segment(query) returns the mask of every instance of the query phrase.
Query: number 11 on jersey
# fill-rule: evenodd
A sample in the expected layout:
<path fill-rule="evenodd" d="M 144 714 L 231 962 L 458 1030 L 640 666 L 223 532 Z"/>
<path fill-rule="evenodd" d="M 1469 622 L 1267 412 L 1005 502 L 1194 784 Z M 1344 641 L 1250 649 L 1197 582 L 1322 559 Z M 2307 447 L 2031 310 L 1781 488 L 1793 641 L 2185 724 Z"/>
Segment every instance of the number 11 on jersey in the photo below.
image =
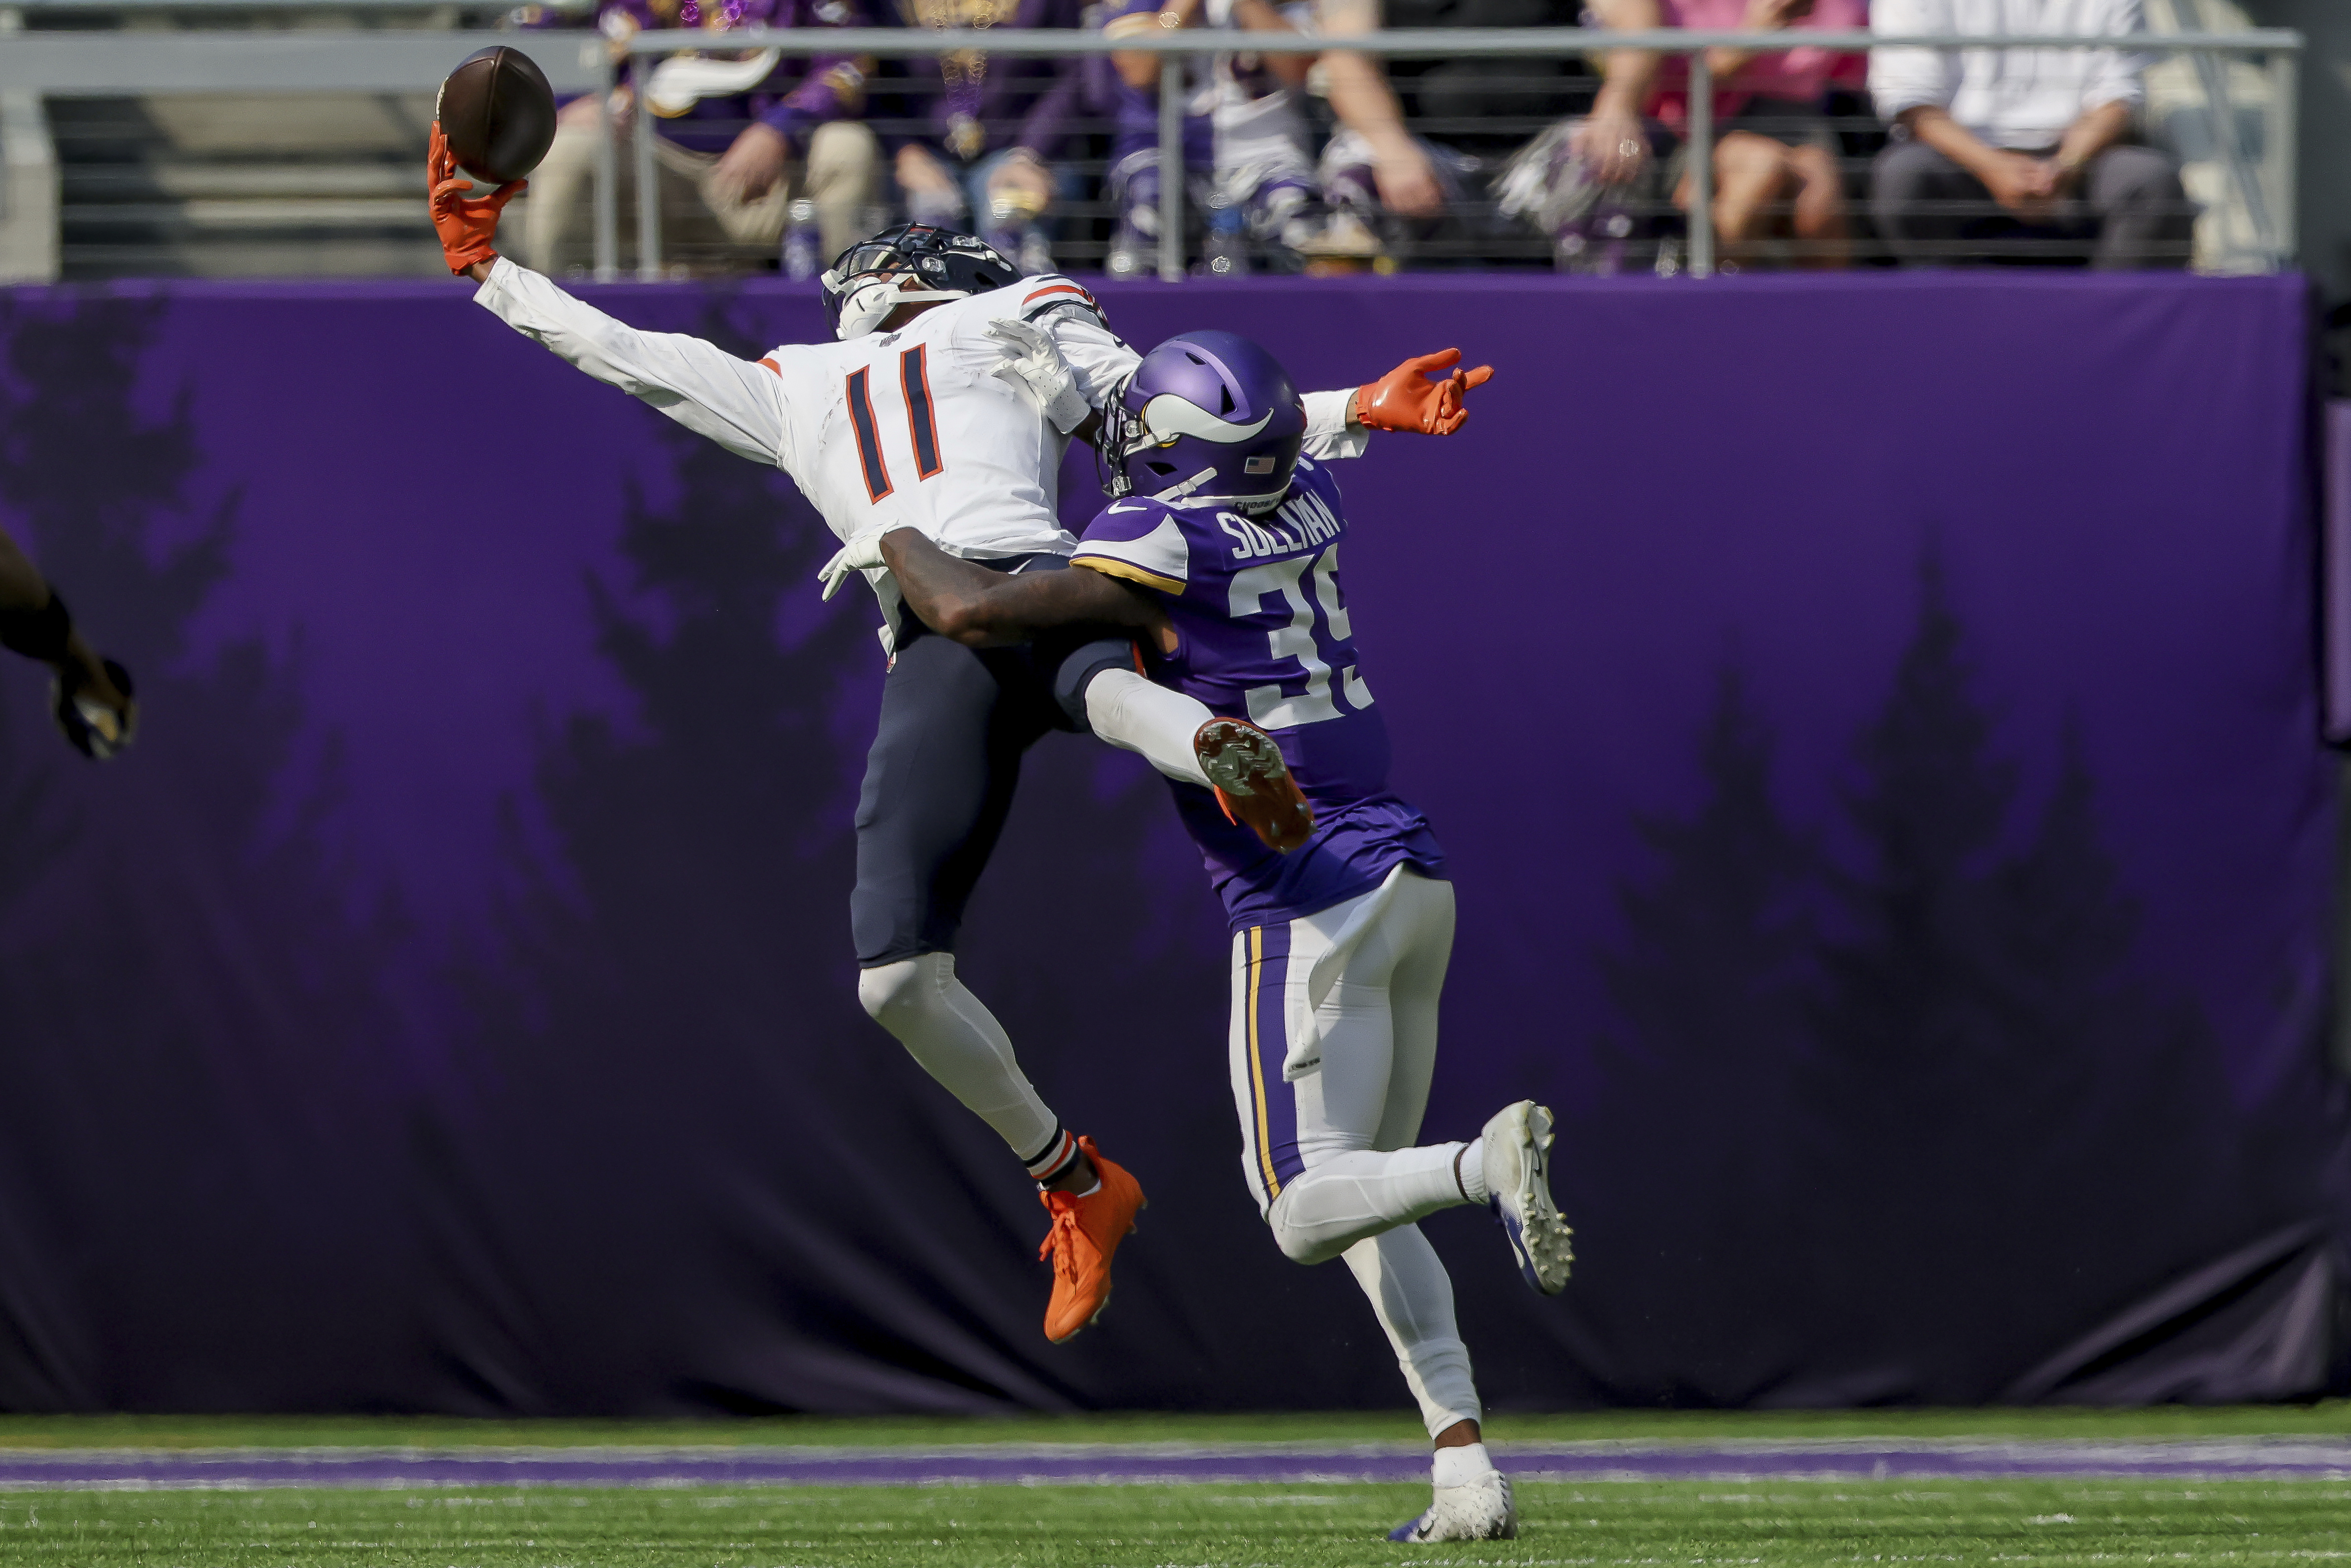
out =
<path fill-rule="evenodd" d="M 934 477 L 945 470 L 937 438 L 931 392 L 928 384 L 925 345 L 916 344 L 900 355 L 900 376 L 919 482 Z M 880 432 L 871 395 L 870 367 L 862 367 L 848 374 L 845 395 L 858 448 L 862 476 L 871 500 L 877 504 L 894 491 L 880 443 Z"/>

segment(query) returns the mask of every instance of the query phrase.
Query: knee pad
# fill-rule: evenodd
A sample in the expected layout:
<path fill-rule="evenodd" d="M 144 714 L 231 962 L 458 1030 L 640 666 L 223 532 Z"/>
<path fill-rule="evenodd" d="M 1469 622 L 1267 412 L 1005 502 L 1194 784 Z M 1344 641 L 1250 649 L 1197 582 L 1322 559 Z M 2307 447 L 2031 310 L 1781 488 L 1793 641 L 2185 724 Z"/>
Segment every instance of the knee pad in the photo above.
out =
<path fill-rule="evenodd" d="M 858 985 L 859 1000 L 871 1018 L 896 1035 L 902 1035 L 907 1025 L 938 1002 L 941 988 L 940 967 L 953 963 L 950 954 L 930 953 L 861 970 Z"/>
<path fill-rule="evenodd" d="M 1267 1209 L 1266 1219 L 1276 1244 L 1289 1260 L 1302 1266 L 1319 1265 L 1343 1254 L 1344 1248 L 1332 1249 L 1311 1231 L 1289 1224 L 1290 1201 L 1296 1188 L 1285 1188 Z"/>

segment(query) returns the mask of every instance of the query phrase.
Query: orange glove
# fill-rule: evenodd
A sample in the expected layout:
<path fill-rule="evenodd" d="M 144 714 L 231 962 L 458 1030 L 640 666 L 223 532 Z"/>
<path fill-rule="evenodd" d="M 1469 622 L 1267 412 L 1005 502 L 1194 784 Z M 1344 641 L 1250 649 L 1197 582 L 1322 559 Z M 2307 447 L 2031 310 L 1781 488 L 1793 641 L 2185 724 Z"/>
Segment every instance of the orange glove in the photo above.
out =
<path fill-rule="evenodd" d="M 463 276 L 471 266 L 496 258 L 493 243 L 500 213 L 508 201 L 527 187 L 527 181 L 513 181 L 496 188 L 487 198 L 470 199 L 464 194 L 469 187 L 436 120 L 432 129 L 428 163 L 430 214 L 453 275 Z"/>
<path fill-rule="evenodd" d="M 1426 374 L 1456 366 L 1462 356 L 1457 348 L 1408 360 L 1378 381 L 1360 387 L 1355 397 L 1354 416 L 1359 423 L 1373 429 L 1449 436 L 1462 427 L 1468 416 L 1463 401 L 1468 391 L 1486 382 L 1494 374 L 1491 366 L 1481 366 L 1464 371 L 1457 369 L 1440 380 L 1429 381 Z"/>

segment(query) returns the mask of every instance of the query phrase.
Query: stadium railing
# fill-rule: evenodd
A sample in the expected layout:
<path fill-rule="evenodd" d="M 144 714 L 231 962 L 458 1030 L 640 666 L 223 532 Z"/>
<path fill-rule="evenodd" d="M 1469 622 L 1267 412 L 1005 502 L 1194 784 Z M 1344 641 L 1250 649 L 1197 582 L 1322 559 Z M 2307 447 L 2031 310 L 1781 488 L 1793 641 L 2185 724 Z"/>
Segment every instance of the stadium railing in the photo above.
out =
<path fill-rule="evenodd" d="M 230 29 L 7 31 L 12 16 L 184 13 L 207 18 L 255 14 L 484 15 L 502 5 L 392 0 L 22 0 L 0 9 L 0 108 L 11 97 L 200 93 L 430 91 L 458 57 L 492 41 L 512 44 L 533 55 L 559 92 L 597 94 L 609 127 L 614 93 L 662 55 L 711 48 L 720 37 L 701 29 L 646 30 L 617 44 L 592 31 L 424 27 Z M 1856 31 L 1614 33 L 1584 28 L 1395 30 L 1336 37 L 1198 29 L 1112 40 L 1094 31 L 824 29 L 823 50 L 903 59 L 962 53 L 1075 59 L 1120 52 L 1162 56 L 1159 276 L 1172 281 L 1186 276 L 1186 244 L 1180 129 L 1186 64 L 1226 52 L 1315 54 L 1340 49 L 1390 60 L 1514 59 L 1568 63 L 1629 48 L 1687 57 L 1691 78 L 1686 273 L 1702 278 L 1717 271 L 1711 195 L 1715 131 L 1708 49 L 1729 47 L 1759 54 L 1812 47 L 1860 55 L 1886 45 L 1947 48 L 2115 48 L 2115 37 L 1895 36 Z M 2205 106 L 2202 137 L 2233 219 L 2218 264 L 2222 270 L 2276 269 L 2295 260 L 2294 156 L 2303 36 L 2287 29 L 2137 34 L 2123 41 L 2132 53 L 2191 61 Z M 636 276 L 649 280 L 666 276 L 653 129 L 649 116 L 632 116 Z M 602 135 L 595 186 L 591 269 L 599 279 L 621 277 L 620 154 L 613 135 Z M 726 50 L 808 50 L 809 31 L 743 28 L 723 34 Z M 2261 74 L 2262 101 L 2249 124 L 2223 63 L 2248 65 Z"/>

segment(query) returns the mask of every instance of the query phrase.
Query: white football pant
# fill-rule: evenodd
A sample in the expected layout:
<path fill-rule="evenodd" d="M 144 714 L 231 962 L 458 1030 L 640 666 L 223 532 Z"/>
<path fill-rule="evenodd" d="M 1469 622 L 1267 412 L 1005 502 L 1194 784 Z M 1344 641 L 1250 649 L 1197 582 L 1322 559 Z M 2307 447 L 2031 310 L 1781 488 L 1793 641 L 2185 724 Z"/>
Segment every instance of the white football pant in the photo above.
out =
<path fill-rule="evenodd" d="M 1434 1071 L 1439 998 L 1455 928 L 1452 886 L 1399 866 L 1378 890 L 1305 918 L 1247 929 L 1235 936 L 1230 1055 L 1247 1179 L 1284 1254 L 1309 1265 L 1343 1255 L 1388 1335 L 1431 1436 L 1480 1413 L 1468 1354 L 1457 1329 L 1450 1282 L 1439 1260 L 1414 1221 L 1467 1200 L 1455 1167 L 1464 1144 L 1415 1147 Z"/>
<path fill-rule="evenodd" d="M 861 970 L 858 995 L 867 1012 L 900 1040 L 927 1072 L 996 1131 L 1020 1158 L 1050 1153 L 1060 1130 L 1059 1122 L 1023 1074 L 1003 1026 L 956 975 L 953 954 L 935 952 Z"/>

